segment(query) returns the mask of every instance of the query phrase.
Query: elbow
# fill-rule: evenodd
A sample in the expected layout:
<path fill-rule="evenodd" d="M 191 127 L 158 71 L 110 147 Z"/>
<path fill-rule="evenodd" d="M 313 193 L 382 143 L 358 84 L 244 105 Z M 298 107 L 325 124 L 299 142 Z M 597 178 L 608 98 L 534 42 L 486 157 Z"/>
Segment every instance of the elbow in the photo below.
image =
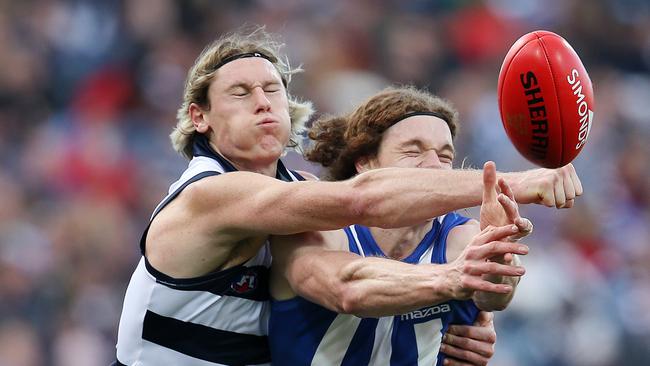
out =
<path fill-rule="evenodd" d="M 334 308 L 333 310 L 339 313 L 346 314 L 359 315 L 363 310 L 363 301 L 366 295 L 364 293 L 363 287 L 356 279 L 358 274 L 363 268 L 364 261 L 356 260 L 343 267 L 336 277 L 336 282 L 333 293 L 334 297 L 333 302 Z"/>
<path fill-rule="evenodd" d="M 360 315 L 362 307 L 361 302 L 362 297 L 360 293 L 351 284 L 343 284 L 338 296 L 336 310 L 338 313 L 345 314 Z"/>

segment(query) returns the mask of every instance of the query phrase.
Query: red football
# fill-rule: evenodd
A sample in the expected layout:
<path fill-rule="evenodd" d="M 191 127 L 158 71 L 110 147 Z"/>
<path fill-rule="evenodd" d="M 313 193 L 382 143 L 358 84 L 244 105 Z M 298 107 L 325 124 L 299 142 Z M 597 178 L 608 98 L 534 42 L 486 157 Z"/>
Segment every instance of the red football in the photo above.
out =
<path fill-rule="evenodd" d="M 498 83 L 498 104 L 503 125 L 509 138 L 521 154 L 534 164 L 549 168 L 556 168 L 567 164 L 573 160 L 582 149 L 588 137 L 593 117 L 594 103 L 592 83 L 579 57 L 567 41 L 555 33 L 544 31 L 534 31 L 519 38 L 509 50 L 501 67 Z"/>

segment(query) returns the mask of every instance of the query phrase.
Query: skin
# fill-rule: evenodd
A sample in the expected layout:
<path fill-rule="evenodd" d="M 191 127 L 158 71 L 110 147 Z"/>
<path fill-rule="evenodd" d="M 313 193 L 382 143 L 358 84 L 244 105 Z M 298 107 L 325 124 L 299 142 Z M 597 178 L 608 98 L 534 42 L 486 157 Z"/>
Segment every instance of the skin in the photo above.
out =
<path fill-rule="evenodd" d="M 311 267 L 313 271 L 330 271 L 328 278 L 336 278 L 339 273 L 347 273 L 345 269 L 349 263 L 329 257 L 329 250 L 346 250 L 347 238 L 342 230 L 319 233 L 304 233 L 291 238 L 281 237 L 273 239 L 274 262 L 271 277 L 271 293 L 275 299 L 287 299 L 300 295 L 338 312 L 351 312 L 359 316 L 385 316 L 388 308 L 391 313 L 403 313 L 413 309 L 408 297 L 415 292 L 405 284 L 414 281 L 389 281 L 385 279 L 386 275 L 375 273 L 367 278 L 384 278 L 383 285 L 374 285 L 371 291 L 363 291 L 363 280 L 357 279 L 354 291 L 365 301 L 359 310 L 347 308 L 327 293 L 336 293 L 336 289 L 328 288 L 332 281 L 325 283 L 305 277 Z M 430 116 L 413 116 L 397 123 L 385 132 L 376 155 L 359 159 L 356 164 L 358 173 L 390 167 L 437 169 L 451 170 L 454 157 L 453 140 L 447 124 L 439 118 Z M 486 364 L 493 352 L 495 337 L 492 320 L 487 314 L 481 314 L 474 327 L 454 326 L 457 333 L 447 336 L 449 356 L 457 356 L 459 360 L 449 359 L 448 365 L 462 364 L 463 360 L 479 365 Z M 474 240 L 482 235 L 478 220 L 471 220 L 465 224 L 452 229 L 448 237 L 447 259 L 452 265 L 450 272 L 443 272 L 443 276 L 453 277 L 454 272 L 465 274 L 466 268 L 476 268 L 492 259 L 509 257 L 499 263 L 512 265 L 512 253 L 505 253 L 489 257 L 475 256 L 475 251 L 486 243 Z M 516 203 L 509 196 L 496 194 L 496 170 L 492 162 L 486 169 L 481 220 L 486 222 L 486 228 L 492 224 L 505 225 L 518 222 L 517 233 L 509 232 L 498 238 L 504 240 L 513 234 L 523 238 L 530 231 L 529 222 L 519 216 Z M 405 228 L 386 229 L 370 227 L 372 234 L 381 249 L 390 258 L 400 260 L 410 255 L 432 226 L 432 220 L 428 220 Z M 473 298 L 481 310 L 503 309 L 511 299 L 518 277 L 493 276 L 484 278 L 494 283 L 506 284 L 508 291 L 504 293 L 476 292 L 471 289 L 461 288 L 449 298 L 437 301 Z M 481 276 L 466 276 L 465 281 L 479 281 Z M 397 299 L 394 304 L 387 304 L 385 298 Z M 510 190 L 506 183 L 502 180 L 502 188 Z M 378 298 L 373 297 L 378 293 L 385 295 Z M 309 245 L 315 247 L 308 252 Z"/>
<path fill-rule="evenodd" d="M 210 106 L 191 104 L 188 111 L 197 131 L 208 136 L 211 146 L 241 171 L 208 177 L 191 184 L 153 219 L 145 240 L 146 254 L 151 265 L 162 273 L 175 278 L 190 278 L 242 264 L 255 255 L 270 235 L 286 235 L 309 231 L 334 230 L 355 223 L 373 227 L 394 228 L 413 225 L 445 212 L 481 204 L 481 177 L 480 172 L 398 168 L 374 169 L 345 182 L 282 182 L 274 178 L 278 161 L 288 140 L 290 125 L 286 90 L 277 71 L 269 61 L 259 58 L 242 58 L 226 64 L 215 73 L 208 92 Z M 583 192 L 572 166 L 568 168 L 502 174 L 512 187 L 518 201 L 563 207 Z M 431 274 L 429 281 L 423 281 L 421 291 L 449 296 L 451 280 L 455 289 L 467 289 L 461 269 L 454 278 Z M 488 252 L 476 250 L 478 254 L 492 256 L 525 251 L 525 246 L 500 242 Z M 501 293 L 510 292 L 510 286 L 479 280 L 471 282 L 470 289 Z M 516 266 L 481 266 L 479 278 L 482 274 L 504 275 L 518 275 L 521 269 Z M 329 253 L 336 258 L 345 257 L 348 253 Z M 364 264 L 350 272 L 369 269 Z M 490 241 L 498 240 L 498 235 L 492 234 Z M 426 278 L 431 273 L 418 273 Z M 363 305 L 352 302 L 352 307 Z M 574 190 L 566 189 L 568 183 Z"/>

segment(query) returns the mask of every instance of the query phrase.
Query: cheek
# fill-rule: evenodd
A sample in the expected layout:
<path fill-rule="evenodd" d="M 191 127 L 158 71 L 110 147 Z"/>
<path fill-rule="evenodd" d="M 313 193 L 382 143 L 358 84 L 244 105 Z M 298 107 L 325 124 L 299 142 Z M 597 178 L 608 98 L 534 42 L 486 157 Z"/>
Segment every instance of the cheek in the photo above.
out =
<path fill-rule="evenodd" d="M 381 163 L 385 167 L 389 167 L 410 168 L 414 168 L 418 166 L 421 162 L 421 158 L 412 156 L 398 156 L 392 158 L 386 159 Z"/>

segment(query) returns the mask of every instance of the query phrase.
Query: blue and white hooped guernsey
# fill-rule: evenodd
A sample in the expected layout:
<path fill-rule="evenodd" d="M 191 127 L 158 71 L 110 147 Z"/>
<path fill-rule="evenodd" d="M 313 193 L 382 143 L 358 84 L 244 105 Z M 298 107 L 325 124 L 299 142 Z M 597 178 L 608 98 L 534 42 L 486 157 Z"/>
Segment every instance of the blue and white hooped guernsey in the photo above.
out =
<path fill-rule="evenodd" d="M 270 365 L 270 353 L 267 336 L 269 311 L 268 270 L 271 264 L 271 257 L 268 240 L 260 249 L 257 254 L 242 265 L 190 279 L 175 279 L 156 270 L 147 260 L 144 249 L 148 226 L 141 239 L 140 246 L 143 255 L 128 285 L 119 326 L 117 349 L 118 365 L 157 365 L 211 366 L 220 365 Z M 200 135 L 194 141 L 194 156 L 181 178 L 170 186 L 169 193 L 156 208 L 152 215 L 151 220 L 188 185 L 205 177 L 236 171 L 234 167 L 210 147 L 207 139 Z M 279 160 L 276 178 L 286 181 L 304 180 L 298 173 L 287 170 Z"/>
<path fill-rule="evenodd" d="M 472 324 L 480 311 L 472 301 L 451 301 L 424 308 L 400 315 L 377 318 L 361 318 L 348 314 L 338 314 L 300 297 L 296 297 L 288 300 L 271 301 L 271 314 L 269 328 L 271 351 L 274 365 L 306 366 L 311 365 L 332 365 L 355 366 L 364 365 L 389 366 L 403 366 L 442 365 L 445 356 L 439 352 L 442 336 L 450 324 Z M 449 231 L 455 226 L 464 224 L 469 219 L 451 212 L 440 219 L 434 220 L 432 228 L 404 262 L 415 264 L 428 263 L 446 263 L 446 241 Z M 366 226 L 354 225 L 345 229 L 349 242 L 349 250 L 362 256 L 385 256 Z"/>

